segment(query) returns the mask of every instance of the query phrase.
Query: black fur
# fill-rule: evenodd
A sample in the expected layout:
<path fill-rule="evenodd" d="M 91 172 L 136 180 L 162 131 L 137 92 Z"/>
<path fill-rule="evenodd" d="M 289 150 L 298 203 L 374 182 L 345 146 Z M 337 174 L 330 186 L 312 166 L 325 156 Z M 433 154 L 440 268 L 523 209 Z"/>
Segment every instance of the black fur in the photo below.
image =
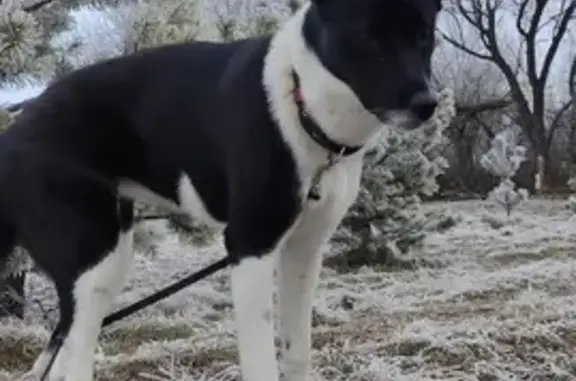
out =
<path fill-rule="evenodd" d="M 28 250 L 36 262 L 54 281 L 60 298 L 61 319 L 49 346 L 55 346 L 56 336 L 65 336 L 72 320 L 74 301 L 71 293 L 74 280 L 84 271 L 100 261 L 115 245 L 120 229 L 128 229 L 131 223 L 130 205 L 123 202 L 119 212 L 114 188 L 120 179 L 131 179 L 176 202 L 176 184 L 182 170 L 190 176 L 207 209 L 216 220 L 229 222 L 225 234 L 226 245 L 233 262 L 247 255 L 262 255 L 271 249 L 296 216 L 299 208 L 298 182 L 292 157 L 269 114 L 260 78 L 269 39 L 253 39 L 226 45 L 207 43 L 185 44 L 160 48 L 100 63 L 74 72 L 58 81 L 24 109 L 15 122 L 0 138 L 0 236 L 1 255 L 6 256 L 15 239 Z"/>
<path fill-rule="evenodd" d="M 115 197 L 110 191 L 119 179 L 131 179 L 176 202 L 176 184 L 182 170 L 189 175 L 212 216 L 222 222 L 230 222 L 226 237 L 232 255 L 256 254 L 269 250 L 297 213 L 299 201 L 296 192 L 298 183 L 292 158 L 270 117 L 260 79 L 268 39 L 253 39 L 226 45 L 209 43 L 184 44 L 150 50 L 127 57 L 117 58 L 76 71 L 54 84 L 24 110 L 10 129 L 0 137 L 0 179 L 5 185 L 1 189 L 4 217 L 12 222 L 25 245 L 27 236 L 36 236 L 44 228 L 39 219 L 29 224 L 19 220 L 32 219 L 34 214 L 44 214 L 43 209 L 57 200 L 65 204 L 78 203 L 90 208 L 96 215 L 105 208 L 96 199 L 109 206 L 108 218 L 115 218 Z M 45 223 L 52 224 L 65 216 L 56 210 Z M 109 182 L 110 189 L 97 182 L 97 176 Z M 253 208 L 253 202 L 273 207 Z M 240 237 L 253 237 L 242 244 Z M 83 172 L 97 174 L 92 178 Z"/>

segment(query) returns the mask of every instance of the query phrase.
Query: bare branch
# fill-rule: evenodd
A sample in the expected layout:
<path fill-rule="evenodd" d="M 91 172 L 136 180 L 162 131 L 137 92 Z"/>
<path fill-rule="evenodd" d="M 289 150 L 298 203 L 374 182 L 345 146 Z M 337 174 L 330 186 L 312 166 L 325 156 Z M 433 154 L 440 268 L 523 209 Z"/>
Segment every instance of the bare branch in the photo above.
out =
<path fill-rule="evenodd" d="M 487 101 L 474 105 L 456 104 L 456 111 L 457 115 L 461 116 L 470 117 L 486 111 L 493 111 L 500 110 L 509 106 L 513 103 L 510 99 L 500 99 L 498 100 L 493 100 Z"/>
<path fill-rule="evenodd" d="M 473 116 L 473 117 L 476 123 L 481 126 L 484 131 L 485 132 L 487 137 L 491 140 L 495 137 L 495 133 L 494 132 L 488 125 L 488 124 L 483 121 L 482 118 L 480 118 L 478 114 L 477 114 Z"/>
<path fill-rule="evenodd" d="M 576 10 L 576 0 L 571 0 L 570 4 L 566 8 L 563 13 L 557 30 L 553 36 L 551 44 L 547 52 L 545 57 L 543 66 L 538 80 L 542 86 L 546 82 L 549 74 L 551 65 L 560 45 L 561 42 L 567 30 L 569 21 L 573 18 Z"/>
<path fill-rule="evenodd" d="M 525 36 L 526 55 L 527 67 L 527 72 L 528 78 L 532 86 L 536 86 L 538 84 L 539 78 L 536 67 L 536 48 L 537 40 L 536 42 L 540 21 L 542 17 L 547 0 L 538 0 L 536 3 L 536 8 L 532 16 L 529 28 Z M 525 0 L 526 3 L 534 0 Z"/>
<path fill-rule="evenodd" d="M 41 0 L 32 4 L 23 6 L 22 9 L 23 10 L 30 13 L 30 12 L 34 12 L 58 0 Z"/>
<path fill-rule="evenodd" d="M 529 38 L 528 37 L 528 32 L 521 23 L 524 18 L 529 0 L 523 0 L 520 5 L 518 15 L 516 19 L 516 27 L 521 36 L 525 39 Z"/>
<path fill-rule="evenodd" d="M 575 100 L 576 102 L 576 57 L 574 57 L 569 71 L 568 84 L 568 88 L 570 96 L 574 102 Z"/>
<path fill-rule="evenodd" d="M 483 60 L 492 61 L 493 57 L 490 55 L 480 53 L 475 51 L 468 47 L 464 44 L 459 42 L 443 33 L 444 32 L 440 32 L 442 36 L 444 39 L 455 47 L 461 50 L 466 53 Z"/>
<path fill-rule="evenodd" d="M 561 120 L 564 114 L 569 110 L 573 103 L 573 99 L 570 99 L 562 105 L 562 106 L 555 115 L 552 121 L 549 126 L 548 137 L 548 145 L 550 145 L 553 139 L 556 130 L 560 125 Z"/>

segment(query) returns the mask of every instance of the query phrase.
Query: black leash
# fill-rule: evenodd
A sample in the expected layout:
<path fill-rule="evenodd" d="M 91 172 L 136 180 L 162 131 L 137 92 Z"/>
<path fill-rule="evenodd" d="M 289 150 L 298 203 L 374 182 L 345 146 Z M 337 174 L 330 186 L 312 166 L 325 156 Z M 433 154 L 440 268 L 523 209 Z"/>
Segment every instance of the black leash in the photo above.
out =
<path fill-rule="evenodd" d="M 190 275 L 185 278 L 174 283 L 141 300 L 123 308 L 107 316 L 103 321 L 102 328 L 124 318 L 156 302 L 174 294 L 179 291 L 223 269 L 227 267 L 230 262 L 228 256 Z"/>
<path fill-rule="evenodd" d="M 102 325 L 104 327 L 109 325 L 147 307 L 160 300 L 164 299 L 189 286 L 227 267 L 230 262 L 228 256 L 166 287 L 139 301 L 125 307 L 115 312 L 104 318 Z M 184 230 L 190 231 L 190 226 L 180 220 L 177 215 L 170 216 L 162 215 L 148 215 L 136 219 L 137 223 L 139 221 L 157 219 L 169 219 L 174 223 Z"/>

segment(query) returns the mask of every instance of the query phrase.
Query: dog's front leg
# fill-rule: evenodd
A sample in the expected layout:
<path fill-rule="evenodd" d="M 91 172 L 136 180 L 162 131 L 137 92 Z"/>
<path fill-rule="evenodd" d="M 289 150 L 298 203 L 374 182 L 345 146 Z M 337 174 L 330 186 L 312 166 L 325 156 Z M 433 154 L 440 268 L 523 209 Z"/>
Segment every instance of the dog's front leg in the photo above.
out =
<path fill-rule="evenodd" d="M 321 189 L 326 190 L 318 204 L 311 203 L 303 212 L 298 222 L 287 239 L 283 249 L 279 256 L 278 268 L 279 284 L 280 324 L 282 347 L 281 369 L 283 374 L 283 381 L 305 381 L 310 368 L 311 324 L 313 296 L 318 280 L 322 262 L 322 247 L 330 239 L 357 195 L 360 181 L 362 161 L 358 158 L 344 166 L 327 181 Z"/>
<path fill-rule="evenodd" d="M 302 245 L 292 244 L 280 255 L 278 268 L 279 284 L 280 333 L 282 349 L 281 368 L 283 381 L 304 381 L 309 371 L 310 365 L 311 330 L 311 315 L 313 296 L 321 266 L 322 256 L 316 245 L 310 245 L 306 247 Z"/>
<path fill-rule="evenodd" d="M 273 279 L 276 251 L 258 256 L 246 256 L 239 259 L 232 269 L 231 284 L 237 334 L 240 364 L 244 381 L 278 381 L 278 371 L 274 341 L 274 334 L 272 300 L 274 282 Z"/>
<path fill-rule="evenodd" d="M 278 275 L 279 280 L 280 324 L 282 347 L 281 369 L 284 381 L 305 381 L 308 374 L 310 365 L 311 331 L 311 323 L 313 296 L 318 280 L 322 262 L 322 247 L 334 232 L 343 214 L 345 209 L 339 206 L 335 208 L 316 212 L 304 217 L 291 235 L 279 257 Z"/>

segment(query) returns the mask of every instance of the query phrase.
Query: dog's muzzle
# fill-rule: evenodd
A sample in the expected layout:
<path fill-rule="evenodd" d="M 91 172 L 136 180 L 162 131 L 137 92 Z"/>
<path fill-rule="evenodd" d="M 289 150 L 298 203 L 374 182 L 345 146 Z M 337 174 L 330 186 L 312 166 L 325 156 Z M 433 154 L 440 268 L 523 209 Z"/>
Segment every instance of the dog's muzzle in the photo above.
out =
<path fill-rule="evenodd" d="M 425 122 L 433 116 L 437 107 L 438 103 L 437 99 L 428 91 L 421 91 L 423 92 L 416 93 L 411 99 L 409 103 L 409 110 L 417 120 L 420 124 L 421 123 Z"/>

